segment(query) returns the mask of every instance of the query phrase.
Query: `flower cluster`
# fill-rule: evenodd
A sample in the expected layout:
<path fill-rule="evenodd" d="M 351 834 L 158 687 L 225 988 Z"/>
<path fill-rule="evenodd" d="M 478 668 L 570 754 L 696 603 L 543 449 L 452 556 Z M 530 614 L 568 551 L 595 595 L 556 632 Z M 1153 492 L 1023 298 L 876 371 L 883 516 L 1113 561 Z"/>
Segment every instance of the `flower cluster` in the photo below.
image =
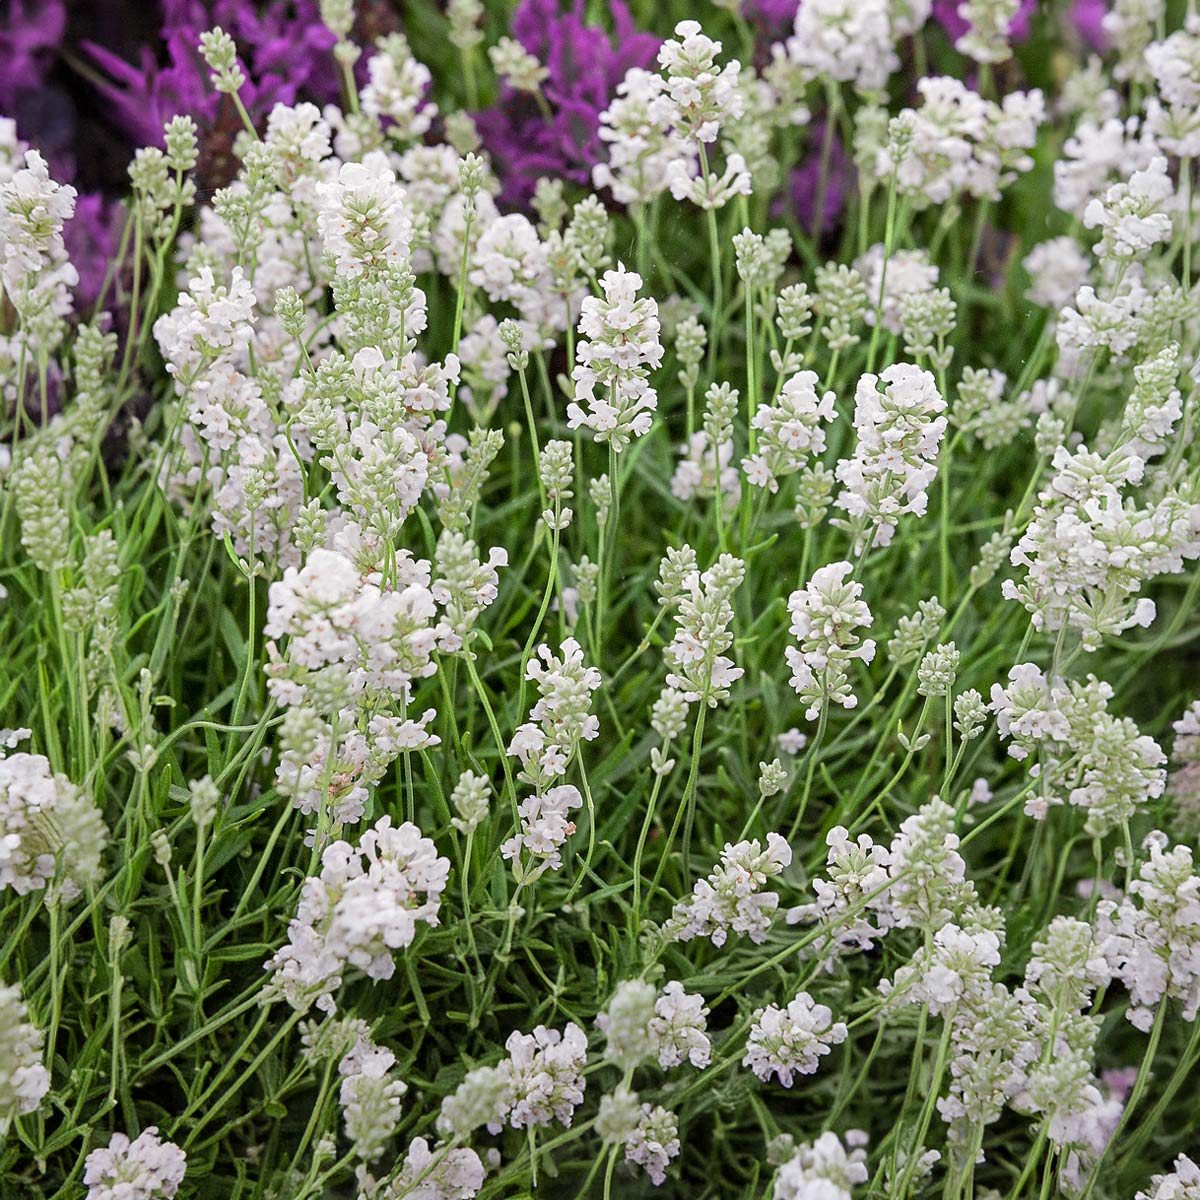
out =
<path fill-rule="evenodd" d="M 832 1021 L 832 1012 L 827 1006 L 815 1003 L 807 992 L 801 992 L 782 1009 L 774 1005 L 759 1009 L 754 1014 L 742 1065 L 751 1068 L 760 1079 L 769 1080 L 774 1073 L 783 1087 L 792 1087 L 795 1074 L 812 1074 L 817 1070 L 821 1056 L 828 1054 L 833 1046 L 845 1041 L 847 1034 L 846 1024 Z"/>
<path fill-rule="evenodd" d="M 76 189 L 56 183 L 50 176 L 46 160 L 35 150 L 25 151 L 25 165 L 0 181 L 0 284 L 19 321 L 18 333 L 12 344 L 4 338 L 3 355 L 14 363 L 43 360 L 57 349 L 66 331 L 66 319 L 73 310 L 71 290 L 78 281 L 78 274 L 68 258 L 63 239 L 63 226 L 74 214 Z"/>
<path fill-rule="evenodd" d="M 745 674 L 725 653 L 734 643 L 729 627 L 733 619 L 732 596 L 744 577 L 744 563 L 731 555 L 723 555 L 706 571 L 700 572 L 692 566 L 679 580 L 670 602 L 677 608 L 675 635 L 663 652 L 667 667 L 666 684 L 687 704 L 701 702 L 713 707 L 729 696 L 729 687 Z"/>
<path fill-rule="evenodd" d="M 569 428 L 588 427 L 597 442 L 608 442 L 618 454 L 636 437 L 648 433 L 658 395 L 648 381 L 648 372 L 659 367 L 663 355 L 656 301 L 636 296 L 643 283 L 640 275 L 621 266 L 605 273 L 602 280 L 603 296 L 584 299 L 578 329 L 588 340 L 580 340 L 573 375 L 575 400 L 567 407 Z"/>
<path fill-rule="evenodd" d="M 908 512 L 923 516 L 927 507 L 927 489 L 937 473 L 936 456 L 946 428 L 945 403 L 930 372 L 908 364 L 899 363 L 885 369 L 880 376 L 866 374 L 859 379 L 855 395 L 854 427 L 858 438 L 854 456 L 839 462 L 836 475 L 844 486 L 835 503 L 848 513 L 856 537 L 868 545 L 890 545 L 900 516 Z"/>
<path fill-rule="evenodd" d="M 1200 702 L 1193 702 L 1172 726 L 1176 736 L 1172 748 L 1171 759 L 1176 768 L 1168 777 L 1167 791 L 1175 805 L 1179 819 L 1186 827 L 1194 823 L 1197 813 L 1197 803 L 1200 799 Z"/>
<path fill-rule="evenodd" d="M 1051 479 L 1040 494 L 1027 530 L 1012 551 L 1012 563 L 1026 568 L 1024 579 L 1004 581 L 1004 596 L 1020 601 L 1030 613 L 1035 628 L 1055 631 L 1065 628 L 1077 630 L 1086 649 L 1095 650 L 1104 639 L 1152 622 L 1156 612 L 1154 601 L 1138 596 L 1144 583 L 1158 575 L 1177 573 L 1200 554 L 1200 511 L 1186 489 L 1170 487 L 1142 506 L 1129 493 L 1145 477 L 1148 459 L 1161 454 L 1180 411 L 1172 397 L 1174 369 L 1151 369 L 1141 372 L 1139 386 L 1130 400 L 1122 444 L 1104 455 L 1081 445 L 1072 452 L 1062 445 L 1053 452 Z"/>
<path fill-rule="evenodd" d="M 788 610 L 792 617 L 790 632 L 799 642 L 799 646 L 786 648 L 787 661 L 792 671 L 791 686 L 808 706 L 806 717 L 815 720 L 828 703 L 836 703 L 853 709 L 858 701 L 851 688 L 847 669 L 854 660 L 870 663 L 874 656 L 875 642 L 869 639 L 861 642 L 855 630 L 871 625 L 871 612 L 862 597 L 863 585 L 852 578 L 852 566 L 848 561 L 830 564 L 816 571 L 805 589 L 793 592 L 788 601 Z"/>
<path fill-rule="evenodd" d="M 696 881 L 691 898 L 676 904 L 663 932 L 674 941 L 687 941 L 702 937 L 710 939 L 714 946 L 723 947 L 730 932 L 749 937 L 752 942 L 764 941 L 779 901 L 777 893 L 763 890 L 768 880 L 782 872 L 792 862 L 792 852 L 786 841 L 777 833 L 769 833 L 765 849 L 757 839 L 725 845 L 719 866 L 705 879 Z"/>
<path fill-rule="evenodd" d="M 172 492 L 180 499 L 194 502 L 205 484 L 211 497 L 212 525 L 218 538 L 230 537 L 236 554 L 246 562 L 294 563 L 298 555 L 290 536 L 303 493 L 300 465 L 264 392 L 262 382 L 247 370 L 257 320 L 256 293 L 240 266 L 234 266 L 223 283 L 211 264 L 198 265 L 175 309 L 159 318 L 154 327 L 155 337 L 184 406 L 187 422 L 181 432 L 180 447 L 166 477 Z"/>
<path fill-rule="evenodd" d="M 13 1118 L 36 1111 L 50 1087 L 50 1074 L 42 1060 L 43 1037 L 41 1031 L 28 1020 L 28 1012 L 18 987 L 0 984 L 0 1092 L 0 1130 L 6 1130 Z"/>
<path fill-rule="evenodd" d="M 705 1189 L 785 1200 L 1100 1194 L 1104 1182 L 1165 1200 L 1200 1188 L 1184 1145 L 1200 1001 L 1200 704 L 1189 676 L 1200 559 L 1196 169 L 1200 153 L 1200 22 L 1180 0 L 720 0 L 707 15 L 584 0 L 453 0 L 402 16 L 392 0 L 169 0 L 91 46 L 86 4 L 13 0 L 0 22 L 0 200 L 0 722 L 0 1126 L 5 1177 L 32 1194 L 142 1200 L 227 1193 L 396 1200 Z M 147 141 L 124 170 L 103 146 L 113 124 Z M 125 178 L 127 199 L 74 191 Z"/>
<path fill-rule="evenodd" d="M 346 1136 L 353 1146 L 356 1156 L 364 1162 L 371 1162 L 379 1157 L 398 1125 L 402 1098 L 407 1090 L 406 1084 L 392 1076 L 391 1071 L 395 1063 L 395 1055 L 389 1050 L 374 1043 L 367 1034 L 360 1031 L 351 1047 L 338 1064 L 338 1074 L 341 1080 L 338 1099 L 343 1114 Z"/>
<path fill-rule="evenodd" d="M 540 697 L 530 711 L 530 720 L 517 729 L 507 752 L 521 761 L 520 777 L 540 791 L 550 783 L 564 776 L 581 743 L 594 740 L 599 734 L 599 719 L 590 712 L 593 695 L 601 685 L 601 674 L 596 668 L 585 665 L 582 647 L 576 639 L 567 637 L 556 656 L 548 645 L 539 646 L 526 667 L 526 678 L 536 684 Z"/>
<path fill-rule="evenodd" d="M 823 1132 L 815 1141 L 797 1146 L 787 1135 L 783 1135 L 781 1147 L 774 1141 L 771 1146 L 781 1152 L 782 1160 L 774 1182 L 772 1194 L 773 1200 L 805 1200 L 809 1197 L 818 1196 L 832 1200 L 851 1200 L 854 1186 L 867 1182 L 866 1136 L 862 1131 L 850 1130 L 841 1138 L 832 1131 Z"/>
<path fill-rule="evenodd" d="M 498 1108 L 489 1124 L 497 1126 L 507 1122 L 514 1130 L 546 1125 L 556 1120 L 565 1127 L 570 1127 L 575 1110 L 583 1101 L 586 1084 L 582 1070 L 587 1051 L 586 1035 L 578 1025 L 569 1022 L 562 1032 L 538 1025 L 531 1034 L 512 1033 L 504 1044 L 509 1056 L 499 1064 L 497 1077 L 500 1087 Z"/>
<path fill-rule="evenodd" d="M 1141 865 L 1138 878 L 1129 886 L 1130 895 L 1120 901 L 1102 900 L 1097 910 L 1097 932 L 1099 947 L 1114 974 L 1129 990 L 1133 1001 L 1126 1015 L 1138 1029 L 1149 1030 L 1159 1007 L 1168 999 L 1179 1000 L 1185 1021 L 1195 1022 L 1200 1004 L 1200 876 L 1195 875 L 1191 848 L 1183 844 L 1169 848 L 1162 834 L 1153 834 L 1147 839 L 1148 859 Z"/>
<path fill-rule="evenodd" d="M 642 1167 L 656 1187 L 665 1183 L 667 1165 L 680 1154 L 680 1145 L 678 1119 L 674 1113 L 661 1105 L 652 1106 L 645 1102 L 640 1106 L 637 1124 L 628 1132 L 624 1140 L 624 1153 L 626 1161 Z"/>
<path fill-rule="evenodd" d="M 798 71 L 805 82 L 822 78 L 851 83 L 858 92 L 868 93 L 881 89 L 898 63 L 893 44 L 895 37 L 902 36 L 903 28 L 892 29 L 892 7 L 883 0 L 872 0 L 858 5 L 844 0 L 816 0 L 812 3 L 800 5 L 795 17 L 794 32 L 784 45 L 775 48 L 775 53 Z M 915 8 L 924 7 L 927 16 L 928 3 Z"/>
<path fill-rule="evenodd" d="M 888 847 L 877 845 L 867 833 L 852 841 L 845 827 L 837 826 L 826 835 L 827 855 L 827 878 L 812 880 L 815 902 L 791 908 L 786 915 L 789 923 L 816 922 L 831 930 L 826 964 L 831 967 L 837 954 L 871 950 L 876 939 L 886 933 L 892 921 L 886 894 L 891 882 L 888 869 L 892 860 Z"/>
<path fill-rule="evenodd" d="M 412 822 L 393 827 L 390 816 L 383 816 L 361 837 L 358 848 L 341 841 L 331 843 L 322 854 L 320 874 L 308 878 L 303 885 L 297 913 L 289 925 L 288 943 L 265 964 L 271 975 L 270 989 L 300 1011 L 314 1004 L 325 1012 L 335 1012 L 335 994 L 348 970 L 357 969 L 373 980 L 390 979 L 395 969 L 394 952 L 409 947 L 420 923 L 437 925 L 441 896 L 449 876 L 449 860 L 437 856 L 435 845 Z"/>
<path fill-rule="evenodd" d="M 471 1200 L 484 1184 L 485 1166 L 475 1151 L 468 1148 L 431 1148 L 425 1137 L 415 1137 L 408 1145 L 400 1172 L 381 1192 L 385 1200 L 401 1200 L 405 1197 L 434 1200 Z"/>
<path fill-rule="evenodd" d="M 607 1036 L 606 1058 L 623 1069 L 631 1070 L 654 1059 L 664 1070 L 679 1065 L 686 1060 L 698 1069 L 707 1066 L 711 1056 L 711 1043 L 705 1031 L 708 1012 L 701 996 L 687 993 L 678 981 L 671 981 L 659 992 L 642 980 L 627 980 L 618 985 L 605 1010 L 596 1017 L 596 1026 Z"/>
<path fill-rule="evenodd" d="M 1114 696 L 1112 687 L 1090 676 L 1087 682 L 1052 680 L 1033 663 L 1022 663 L 1010 669 L 1007 686 L 993 685 L 990 708 L 996 715 L 1000 736 L 1010 739 L 1009 755 L 1020 760 L 1037 753 L 1038 788 L 1026 801 L 1026 812 L 1044 820 L 1049 807 L 1067 802 L 1087 810 L 1086 830 L 1094 836 L 1128 823 L 1143 804 L 1162 794 L 1166 784 L 1165 755 L 1153 739 L 1141 733 L 1133 720 L 1108 713 L 1108 701 Z"/>
<path fill-rule="evenodd" d="M 86 1158 L 82 1182 L 88 1187 L 87 1200 L 168 1200 L 175 1196 L 184 1178 L 186 1163 L 185 1153 L 177 1146 L 159 1138 L 157 1126 L 149 1126 L 132 1142 L 124 1133 L 114 1133 L 107 1146 L 92 1151 Z"/>
<path fill-rule="evenodd" d="M 757 432 L 757 450 L 743 461 L 743 469 L 750 484 L 777 493 L 780 480 L 804 467 L 811 458 L 821 454 L 825 450 L 826 438 L 821 422 L 831 422 L 835 416 L 835 397 L 831 391 L 818 397 L 816 388 L 818 377 L 814 371 L 801 371 L 787 380 L 774 403 L 760 405 L 750 424 Z"/>
<path fill-rule="evenodd" d="M 531 880 L 546 870 L 557 870 L 561 865 L 560 848 L 575 827 L 568 814 L 584 802 L 576 786 L 555 782 L 565 777 L 583 741 L 593 741 L 599 734 L 599 719 L 590 713 L 593 693 L 602 685 L 599 670 L 585 665 L 581 645 L 572 637 L 564 639 L 558 656 L 546 644 L 539 647 L 527 665 L 526 678 L 536 683 L 540 697 L 530 711 L 531 720 L 517 728 L 507 752 L 521 761 L 520 779 L 535 788 L 535 794 L 520 803 L 521 828 L 501 847 L 504 858 L 513 860 L 517 876 Z M 525 865 L 521 856 L 529 854 L 531 862 Z"/>
<path fill-rule="evenodd" d="M 1149 1191 L 1139 1191 L 1134 1200 L 1185 1200 L 1190 1190 L 1200 1188 L 1200 1168 L 1187 1154 L 1180 1154 L 1174 1161 L 1172 1172 L 1154 1176 Z"/>
<path fill-rule="evenodd" d="M 658 52 L 660 75 L 638 68 L 629 71 L 618 88 L 618 96 L 601 116 L 600 136 L 608 147 L 608 161 L 595 165 L 592 178 L 597 187 L 610 187 L 615 198 L 624 203 L 647 202 L 669 187 L 672 197 L 709 210 L 721 208 L 735 195 L 750 195 L 752 180 L 744 148 L 744 116 L 750 103 L 737 60 L 717 65 L 723 44 L 706 36 L 698 22 L 689 20 L 677 24 L 674 38 L 664 42 Z M 720 134 L 726 143 L 725 167 L 721 174 L 709 169 L 710 157 Z"/>
<path fill-rule="evenodd" d="M 437 738 L 425 730 L 435 711 L 429 709 L 416 719 L 395 715 L 406 710 L 413 682 L 434 674 L 433 650 L 452 636 L 445 623 L 438 621 L 429 564 L 405 555 L 394 560 L 389 585 L 375 571 L 363 576 L 351 557 L 335 550 L 315 549 L 301 568 L 291 567 L 270 587 L 267 620 L 269 689 L 279 703 L 288 707 L 285 743 L 277 773 L 280 788 L 304 814 L 317 814 L 324 827 L 361 821 L 369 791 L 400 753 L 436 744 Z M 277 642 L 287 637 L 286 649 L 281 651 Z"/>
<path fill-rule="evenodd" d="M 51 899 L 69 901 L 101 877 L 101 856 L 109 833 L 93 799 L 64 776 L 53 772 L 45 756 L 22 753 L 7 755 L 0 748 L 0 890 L 11 888 L 17 895 L 48 888 Z"/>
<path fill-rule="evenodd" d="M 962 195 L 991 200 L 998 199 L 1003 189 L 1034 166 L 1028 151 L 1035 145 L 1037 133 L 1046 116 L 1042 91 L 1010 92 L 999 102 L 988 100 L 955 77 L 927 76 L 916 84 L 923 103 L 917 109 L 905 109 L 892 120 L 887 140 L 878 150 L 873 169 L 881 180 L 895 179 L 896 188 L 918 205 L 941 204 Z"/>

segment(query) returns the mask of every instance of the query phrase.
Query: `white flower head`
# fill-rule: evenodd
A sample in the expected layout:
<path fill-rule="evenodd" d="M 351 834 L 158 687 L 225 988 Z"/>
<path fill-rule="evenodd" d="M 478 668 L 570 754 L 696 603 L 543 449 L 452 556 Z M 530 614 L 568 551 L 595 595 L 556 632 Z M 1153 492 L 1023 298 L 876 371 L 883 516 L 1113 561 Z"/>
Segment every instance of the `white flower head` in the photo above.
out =
<path fill-rule="evenodd" d="M 776 1075 L 783 1087 L 792 1087 L 795 1074 L 812 1074 L 818 1069 L 820 1057 L 829 1053 L 833 1045 L 843 1042 L 847 1035 L 846 1024 L 832 1021 L 832 1012 L 827 1006 L 815 1003 L 807 992 L 800 992 L 784 1009 L 770 1005 L 755 1012 L 742 1065 L 750 1067 L 759 1078 L 765 1081 Z"/>

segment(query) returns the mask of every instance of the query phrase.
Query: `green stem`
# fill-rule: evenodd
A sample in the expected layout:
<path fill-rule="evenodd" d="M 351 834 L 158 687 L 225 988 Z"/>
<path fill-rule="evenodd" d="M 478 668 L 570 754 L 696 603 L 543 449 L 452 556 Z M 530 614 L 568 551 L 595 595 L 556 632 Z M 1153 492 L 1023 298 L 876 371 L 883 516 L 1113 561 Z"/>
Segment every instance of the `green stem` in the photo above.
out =
<path fill-rule="evenodd" d="M 723 269 L 720 238 L 715 210 L 710 206 L 706 211 L 706 220 L 708 229 L 712 286 L 712 315 L 708 349 L 708 370 L 711 377 L 715 372 L 723 319 L 724 300 L 723 295 Z M 699 142 L 700 166 L 703 178 L 707 180 L 710 172 L 707 154 L 704 144 Z"/>
<path fill-rule="evenodd" d="M 471 682 L 482 704 L 500 760 L 512 809 L 515 830 L 520 829 L 519 803 L 506 749 L 494 711 L 476 669 L 472 652 L 468 647 L 463 655 Z"/>
<path fill-rule="evenodd" d="M 952 1026 L 952 1014 L 946 1011 L 943 1015 L 943 1033 L 938 1045 L 931 1083 L 923 1105 L 915 1136 L 906 1159 L 904 1170 L 899 1188 L 895 1194 L 898 1200 L 902 1200 L 907 1195 L 910 1181 L 921 1153 L 939 1094 L 949 1048 Z"/>
<path fill-rule="evenodd" d="M 1094 1163 L 1086 1184 L 1078 1200 L 1089 1200 L 1110 1150 L 1117 1144 L 1139 1103 L 1151 1076 L 1153 1063 L 1163 1029 L 1168 1004 L 1165 995 L 1159 1003 L 1143 1058 L 1134 1084 L 1115 1130 Z"/>
<path fill-rule="evenodd" d="M 645 845 L 656 811 L 658 799 L 666 773 L 660 773 L 656 776 L 636 847 L 633 866 L 633 904 L 631 916 L 633 936 L 636 940 L 641 927 L 642 913 L 641 888 L 642 883 L 641 866 Z M 670 739 L 664 739 L 661 750 L 661 757 L 665 760 L 670 748 Z"/>

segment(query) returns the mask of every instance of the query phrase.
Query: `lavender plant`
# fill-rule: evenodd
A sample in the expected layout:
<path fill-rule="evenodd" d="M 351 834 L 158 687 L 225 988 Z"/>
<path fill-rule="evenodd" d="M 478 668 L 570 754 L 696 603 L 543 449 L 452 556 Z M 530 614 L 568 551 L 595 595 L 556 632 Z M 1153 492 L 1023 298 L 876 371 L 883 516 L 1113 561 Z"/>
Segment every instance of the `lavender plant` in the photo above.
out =
<path fill-rule="evenodd" d="M 4 1200 L 442 1200 L 653 1195 L 788 1200 L 1200 1197 L 1200 867 L 1200 703 L 1195 682 L 1200 588 L 1200 306 L 1193 276 L 1200 124 L 1200 23 L 1189 0 L 1034 5 L 1013 0 L 756 0 L 708 5 L 461 2 L 428 6 L 324 0 L 318 5 L 195 4 L 169 15 L 170 78 L 206 84 L 151 89 L 164 108 L 133 104 L 140 73 L 102 51 L 125 124 L 155 120 L 129 166 L 121 242 L 97 286 L 72 259 L 78 192 L 12 119 L 0 116 L 0 1186 Z M 37 90 L 56 42 L 60 5 L 29 3 L 0 32 L 14 94 Z M 211 140 L 224 127 L 229 171 L 213 186 Z"/>

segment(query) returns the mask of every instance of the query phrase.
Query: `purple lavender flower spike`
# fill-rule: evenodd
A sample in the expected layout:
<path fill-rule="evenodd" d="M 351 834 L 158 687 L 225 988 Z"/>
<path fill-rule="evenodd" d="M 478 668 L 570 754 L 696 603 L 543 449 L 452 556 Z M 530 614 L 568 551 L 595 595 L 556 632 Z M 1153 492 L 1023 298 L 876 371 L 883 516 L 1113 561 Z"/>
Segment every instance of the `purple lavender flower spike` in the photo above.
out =
<path fill-rule="evenodd" d="M 13 113 L 19 93 L 39 88 L 42 84 L 53 56 L 66 31 L 66 11 L 63 0 L 12 0 L 5 6 L 7 14 L 0 24 L 0 112 Z"/>
<path fill-rule="evenodd" d="M 217 99 L 206 86 L 202 62 L 179 34 L 166 38 L 168 65 L 160 68 L 151 49 L 142 47 L 139 65 L 135 66 L 103 47 L 90 42 L 83 45 L 90 58 L 109 75 L 112 82 L 96 84 L 102 95 L 111 104 L 113 120 L 134 143 L 161 145 L 163 124 L 174 114 L 186 112 L 200 119 L 212 119 Z"/>
<path fill-rule="evenodd" d="M 87 54 L 109 75 L 112 82 L 98 86 L 113 107 L 116 121 L 136 144 L 161 144 L 162 125 L 174 114 L 189 113 L 205 126 L 216 123 L 222 99 L 213 89 L 197 47 L 200 33 L 218 23 L 237 40 L 247 81 L 240 98 L 253 117 L 263 116 L 277 103 L 292 104 L 302 91 L 323 102 L 337 95 L 336 77 L 329 53 L 335 38 L 321 22 L 313 0 L 301 0 L 290 17 L 287 6 L 275 2 L 260 15 L 250 0 L 221 0 L 210 10 L 193 0 L 164 0 L 163 40 L 168 62 L 160 67 L 152 51 L 144 47 L 139 65 L 133 65 L 100 45 L 85 43 Z"/>

